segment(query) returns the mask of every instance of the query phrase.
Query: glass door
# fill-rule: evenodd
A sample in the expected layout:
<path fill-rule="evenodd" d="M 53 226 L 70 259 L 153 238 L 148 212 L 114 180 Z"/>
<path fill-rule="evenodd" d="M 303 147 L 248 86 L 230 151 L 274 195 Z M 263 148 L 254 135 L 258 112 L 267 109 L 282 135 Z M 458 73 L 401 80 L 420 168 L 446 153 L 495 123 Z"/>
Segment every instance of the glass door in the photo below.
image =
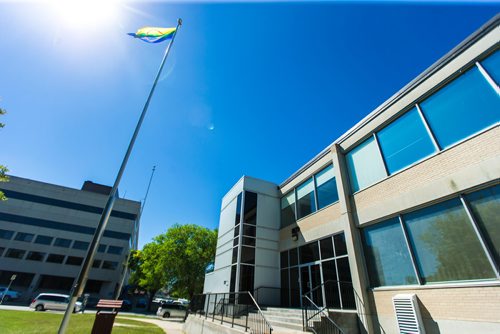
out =
<path fill-rule="evenodd" d="M 301 296 L 305 295 L 309 298 L 318 306 L 323 306 L 323 290 L 321 286 L 321 273 L 319 264 L 313 264 L 300 267 L 300 280 Z M 304 302 L 302 299 L 302 306 Z"/>

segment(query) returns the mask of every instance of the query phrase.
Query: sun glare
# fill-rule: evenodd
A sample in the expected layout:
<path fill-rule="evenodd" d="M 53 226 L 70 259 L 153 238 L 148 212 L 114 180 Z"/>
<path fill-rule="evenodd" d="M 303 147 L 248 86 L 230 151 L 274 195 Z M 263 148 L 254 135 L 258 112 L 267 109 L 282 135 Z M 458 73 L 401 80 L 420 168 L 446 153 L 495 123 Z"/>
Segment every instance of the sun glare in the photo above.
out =
<path fill-rule="evenodd" d="M 118 0 L 48 0 L 56 13 L 66 24 L 78 27 L 87 28 L 91 26 L 99 26 L 114 21 L 118 18 L 119 6 Z"/>

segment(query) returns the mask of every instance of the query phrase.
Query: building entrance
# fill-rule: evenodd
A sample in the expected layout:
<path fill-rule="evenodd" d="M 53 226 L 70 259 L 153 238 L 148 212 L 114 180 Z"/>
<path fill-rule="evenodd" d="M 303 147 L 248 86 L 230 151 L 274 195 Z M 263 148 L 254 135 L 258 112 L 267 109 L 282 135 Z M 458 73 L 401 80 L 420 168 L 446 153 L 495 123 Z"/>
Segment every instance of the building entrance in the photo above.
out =
<path fill-rule="evenodd" d="M 317 305 L 323 305 L 323 298 L 321 284 L 321 273 L 320 264 L 309 264 L 301 267 L 300 272 L 300 278 L 301 296 L 305 295 L 306 296 Z M 301 299 L 301 306 L 308 302 Z"/>

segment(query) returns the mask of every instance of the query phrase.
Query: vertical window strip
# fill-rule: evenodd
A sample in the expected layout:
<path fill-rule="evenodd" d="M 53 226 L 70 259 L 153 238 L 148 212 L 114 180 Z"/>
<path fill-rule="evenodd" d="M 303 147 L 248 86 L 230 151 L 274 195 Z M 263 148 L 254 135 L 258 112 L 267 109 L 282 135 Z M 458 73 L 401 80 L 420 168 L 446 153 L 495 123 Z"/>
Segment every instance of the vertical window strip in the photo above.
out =
<path fill-rule="evenodd" d="M 500 94 L 500 89 L 498 85 L 484 67 L 478 62 L 475 63 L 476 66 L 479 70 L 482 75 L 490 85 L 496 92 L 499 96 Z"/>
<path fill-rule="evenodd" d="M 427 131 L 433 143 L 436 150 L 436 152 L 440 152 L 442 150 L 439 144 L 436 139 L 436 138 L 432 130 L 429 125 L 429 124 L 418 103 L 415 105 Z"/>
<path fill-rule="evenodd" d="M 318 202 L 319 204 L 318 197 L 316 175 L 313 175 L 313 194 L 315 203 L 315 207 L 316 209 L 311 212 L 313 213 L 315 212 L 320 209 L 319 208 Z"/>
<path fill-rule="evenodd" d="M 374 131 L 373 136 L 374 140 L 376 144 L 378 151 L 379 154 L 383 163 L 384 168 L 386 175 L 386 177 L 390 175 L 387 165 L 387 163 L 382 153 L 382 152 L 378 138 L 376 133 Z"/>
<path fill-rule="evenodd" d="M 494 259 L 492 250 L 490 249 L 485 241 L 484 235 L 479 227 L 477 222 L 468 203 L 463 195 L 460 195 L 460 200 L 465 210 L 471 224 L 478 238 L 483 250 L 487 256 L 488 260 L 494 271 L 498 280 L 500 278 L 499 268 Z"/>
<path fill-rule="evenodd" d="M 413 267 L 418 284 L 418 285 L 422 285 L 422 281 L 421 276 L 416 263 L 416 260 L 414 252 L 410 244 L 407 230 L 402 215 L 400 214 L 398 218 L 399 218 L 400 225 L 403 232 L 403 234 L 405 241 L 406 246 L 410 255 L 411 262 Z"/>

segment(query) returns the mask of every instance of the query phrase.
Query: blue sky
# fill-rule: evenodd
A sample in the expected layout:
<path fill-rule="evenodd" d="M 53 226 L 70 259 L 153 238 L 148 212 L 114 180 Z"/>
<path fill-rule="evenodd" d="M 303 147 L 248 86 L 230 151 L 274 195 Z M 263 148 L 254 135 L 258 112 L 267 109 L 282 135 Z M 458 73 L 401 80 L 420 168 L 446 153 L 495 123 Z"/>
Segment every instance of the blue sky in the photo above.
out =
<path fill-rule="evenodd" d="M 192 223 L 214 228 L 218 225 L 221 198 L 242 175 L 250 175 L 279 184 L 334 140 L 499 12 L 500 1 L 473 2 L 346 1 L 250 3 L 242 2 L 115 2 L 111 12 L 89 6 L 75 15 L 45 1 L 30 2 L 0 2 L 0 106 L 9 112 L 2 120 L 0 162 L 8 166 L 12 175 L 78 188 L 87 180 L 105 184 L 112 184 L 167 44 L 147 44 L 125 35 L 143 26 L 174 26 L 179 16 L 185 21 L 176 39 L 120 187 L 120 195 L 142 201 L 153 164 L 157 168 L 141 223 L 140 246 L 176 223 Z"/>

